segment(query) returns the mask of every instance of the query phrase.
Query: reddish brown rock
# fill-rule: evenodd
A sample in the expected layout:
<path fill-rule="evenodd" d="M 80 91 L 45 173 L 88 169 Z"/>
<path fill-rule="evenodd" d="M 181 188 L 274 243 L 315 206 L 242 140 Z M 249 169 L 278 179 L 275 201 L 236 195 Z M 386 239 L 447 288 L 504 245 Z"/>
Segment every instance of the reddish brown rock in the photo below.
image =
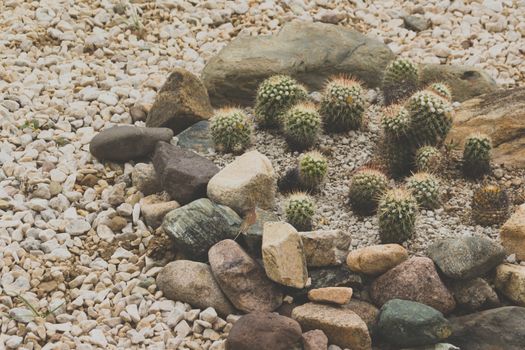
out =
<path fill-rule="evenodd" d="M 282 294 L 278 287 L 266 275 L 264 269 L 241 248 L 235 241 L 228 239 L 220 242 L 211 247 L 208 253 L 209 262 L 215 278 L 221 289 L 236 308 L 244 312 L 263 311 L 272 311 L 278 308 L 282 303 Z"/>
<path fill-rule="evenodd" d="M 376 305 L 381 306 L 391 299 L 400 299 L 414 301 L 428 305 L 445 314 L 449 313 L 455 308 L 456 304 L 452 295 L 447 289 L 440 278 L 431 259 L 424 257 L 413 257 L 390 270 L 376 279 L 372 284 L 370 292 L 372 299 Z"/>
<path fill-rule="evenodd" d="M 379 313 L 379 309 L 373 305 L 367 302 L 359 300 L 352 300 L 343 306 L 343 308 L 351 310 L 357 314 L 366 324 L 371 335 L 375 332 L 377 325 L 377 318 Z"/>
<path fill-rule="evenodd" d="M 303 350 L 327 350 L 328 346 L 328 339 L 324 332 L 320 330 L 312 330 L 303 334 Z"/>
<path fill-rule="evenodd" d="M 325 288 L 313 289 L 308 292 L 308 297 L 310 301 L 324 303 L 330 303 L 334 304 L 343 305 L 349 302 L 352 296 L 353 291 L 352 288 L 344 287 L 327 287 Z"/>

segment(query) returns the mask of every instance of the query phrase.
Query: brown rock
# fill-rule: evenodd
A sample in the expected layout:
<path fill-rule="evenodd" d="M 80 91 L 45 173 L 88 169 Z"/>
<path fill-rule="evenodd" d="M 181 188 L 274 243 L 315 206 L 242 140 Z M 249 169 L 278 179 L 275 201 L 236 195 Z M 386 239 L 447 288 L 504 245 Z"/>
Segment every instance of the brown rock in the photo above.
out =
<path fill-rule="evenodd" d="M 320 330 L 312 330 L 302 334 L 303 340 L 303 350 L 327 350 L 328 346 L 328 339 L 324 332 Z"/>
<path fill-rule="evenodd" d="M 161 191 L 160 182 L 159 184 L 153 164 L 139 163 L 135 165 L 135 166 L 131 174 L 131 178 L 133 186 L 137 188 L 141 192 L 145 195 L 149 195 Z"/>
<path fill-rule="evenodd" d="M 525 266 L 509 264 L 502 264 L 497 267 L 496 272 L 495 285 L 497 289 L 513 302 L 520 306 L 525 306 Z"/>
<path fill-rule="evenodd" d="M 145 203 L 141 206 L 141 212 L 144 218 L 147 225 L 153 228 L 157 228 L 161 225 L 165 215 L 171 211 L 180 207 L 179 203 L 175 201 L 167 201 L 169 202 Z"/>
<path fill-rule="evenodd" d="M 500 229 L 500 240 L 507 253 L 512 254 L 516 254 L 516 258 L 519 260 L 525 260 L 525 204 L 522 204 Z"/>
<path fill-rule="evenodd" d="M 375 332 L 377 325 L 377 318 L 379 314 L 379 309 L 373 305 L 367 302 L 359 300 L 353 299 L 347 304 L 342 306 L 343 308 L 351 310 L 357 314 L 366 324 L 371 335 Z"/>
<path fill-rule="evenodd" d="M 340 230 L 317 230 L 319 231 L 304 232 L 300 232 L 301 237 L 308 266 L 315 267 L 334 266 L 341 265 L 344 260 L 351 242 L 351 235 Z"/>
<path fill-rule="evenodd" d="M 327 336 L 330 343 L 345 348 L 349 348 L 353 350 L 371 350 L 371 339 L 366 324 L 356 313 L 348 309 L 313 303 L 307 303 L 294 309 L 291 316 L 296 319 L 304 330 L 308 330 L 321 329 Z"/>
<path fill-rule="evenodd" d="M 105 224 L 113 231 L 116 232 L 120 231 L 125 227 L 127 226 L 127 220 L 124 218 L 120 216 L 116 216 L 112 218 Z"/>
<path fill-rule="evenodd" d="M 199 78 L 184 69 L 176 68 L 170 75 L 158 93 L 155 101 L 148 114 L 146 122 L 146 126 L 151 127 L 157 127 L 161 126 L 170 128 L 177 134 L 192 125 L 200 121 L 209 119 L 213 113 L 206 88 Z"/>
<path fill-rule="evenodd" d="M 398 265 L 409 258 L 407 250 L 400 245 L 396 244 L 383 244 L 365 247 L 354 250 L 349 253 L 346 261 L 349 268 L 353 271 L 371 275 L 379 275 Z"/>
<path fill-rule="evenodd" d="M 313 302 L 328 303 L 343 305 L 349 302 L 352 296 L 353 291 L 352 288 L 344 287 L 327 287 L 325 288 L 313 289 L 308 292 L 308 296 L 309 300 Z"/>
<path fill-rule="evenodd" d="M 525 135 L 523 131 L 525 116 L 525 87 L 518 88 L 490 93 L 465 101 L 456 112 L 453 127 L 449 134 L 446 142 L 453 141 L 463 143 L 467 136 L 474 132 L 484 133 L 491 137 L 493 145 L 493 161 L 498 164 L 502 163 L 507 167 L 514 167 L 521 168 L 525 167 Z"/>
<path fill-rule="evenodd" d="M 425 257 L 413 257 L 408 260 L 398 265 L 379 277 L 372 283 L 370 292 L 372 299 L 376 305 L 381 306 L 389 300 L 394 299 L 400 299 L 414 301 L 422 303 L 432 307 L 444 314 L 448 314 L 454 309 L 456 305 L 453 297 L 440 279 L 432 260 Z"/>
<path fill-rule="evenodd" d="M 254 312 L 241 317 L 233 326 L 228 336 L 226 343 L 226 350 L 287 350 L 300 349 L 301 345 L 302 335 L 301 327 L 297 322 L 290 318 L 271 313 Z"/>
<path fill-rule="evenodd" d="M 263 268 L 242 249 L 239 244 L 232 240 L 227 239 L 220 242 L 211 247 L 208 253 L 209 262 L 215 278 L 221 289 L 236 308 L 244 312 L 263 311 L 272 311 L 278 308 L 282 303 L 283 296 L 277 285 L 268 279 Z"/>
<path fill-rule="evenodd" d="M 451 291 L 453 294 L 458 306 L 468 311 L 472 312 L 495 307 L 500 305 L 499 299 L 496 293 L 488 283 L 483 278 L 475 278 L 471 280 L 461 281 L 454 281 L 451 285 Z"/>

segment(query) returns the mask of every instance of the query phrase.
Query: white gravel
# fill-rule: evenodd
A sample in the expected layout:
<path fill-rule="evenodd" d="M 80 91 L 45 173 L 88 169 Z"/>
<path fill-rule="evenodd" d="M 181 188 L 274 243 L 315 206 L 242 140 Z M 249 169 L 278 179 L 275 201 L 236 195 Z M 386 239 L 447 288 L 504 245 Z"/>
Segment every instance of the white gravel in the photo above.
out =
<path fill-rule="evenodd" d="M 525 1 L 383 1 L 379 2 L 318 0 L 246 1 L 158 0 L 130 6 L 128 2 L 108 1 L 45 0 L 38 2 L 4 0 L 0 14 L 0 269 L 0 348 L 23 349 L 93 349 L 100 347 L 111 349 L 221 349 L 233 319 L 209 321 L 215 316 L 209 311 L 191 310 L 189 306 L 164 299 L 156 289 L 154 278 L 160 268 L 144 266 L 145 255 L 155 238 L 140 217 L 139 192 L 118 182 L 128 181 L 133 166 L 103 165 L 93 160 L 88 151 L 89 141 L 99 131 L 114 124 L 131 123 L 130 106 L 151 104 L 171 68 L 180 66 L 199 74 L 207 60 L 235 36 L 269 34 L 293 18 L 330 22 L 354 27 L 388 44 L 393 51 L 421 62 L 474 64 L 484 68 L 502 85 L 523 85 L 525 68 Z M 333 138 L 323 137 L 322 145 L 332 148 L 330 177 L 318 201 L 320 210 L 316 221 L 319 227 L 343 228 L 353 233 L 355 246 L 377 242 L 374 219 L 357 220 L 344 204 L 349 172 L 367 161 L 376 131 L 373 124 L 369 131 Z M 418 224 L 418 236 L 411 244 L 412 252 L 420 251 L 432 237 L 477 230 L 494 235 L 494 230 L 463 225 L 459 216 L 438 211 L 425 214 Z M 265 133 L 259 133 L 259 149 L 270 157 L 279 173 L 292 165 L 296 156 L 282 152 L 283 141 Z M 417 33 L 402 28 L 402 15 L 419 13 L 433 23 L 430 29 Z M 464 191 L 449 204 L 463 208 L 469 195 Z M 212 322 L 212 328 L 201 327 Z"/>

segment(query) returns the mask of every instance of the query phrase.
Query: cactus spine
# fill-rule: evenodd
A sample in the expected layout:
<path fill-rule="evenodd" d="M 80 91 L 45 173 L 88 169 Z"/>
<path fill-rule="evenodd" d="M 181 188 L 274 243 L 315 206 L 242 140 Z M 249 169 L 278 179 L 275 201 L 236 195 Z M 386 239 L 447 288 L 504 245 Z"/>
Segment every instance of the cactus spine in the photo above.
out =
<path fill-rule="evenodd" d="M 388 184 L 387 177 L 382 172 L 372 169 L 365 168 L 355 173 L 351 180 L 349 194 L 349 200 L 353 210 L 358 213 L 364 215 L 370 215 L 374 213 L 377 207 L 378 202 L 382 194 L 386 191 Z"/>
<path fill-rule="evenodd" d="M 398 58 L 390 63 L 385 70 L 383 79 L 382 88 L 385 104 L 388 105 L 400 101 L 409 96 L 415 91 L 417 90 L 419 78 L 419 70 L 416 64 L 411 61 L 411 60 L 403 58 Z"/>
<path fill-rule="evenodd" d="M 383 111 L 381 119 L 381 124 L 383 128 L 384 134 L 381 144 L 382 152 L 382 157 L 391 175 L 395 177 L 400 177 L 409 173 L 412 163 L 413 151 L 407 138 L 410 126 L 410 117 L 406 109 L 400 105 L 395 104 L 388 107 Z"/>
<path fill-rule="evenodd" d="M 315 206 L 313 201 L 311 197 L 304 193 L 297 193 L 290 195 L 286 201 L 284 210 L 287 221 L 299 231 L 310 231 L 312 228 L 313 216 L 315 212 Z"/>
<path fill-rule="evenodd" d="M 316 151 L 312 151 L 304 154 L 299 158 L 298 173 L 299 177 L 299 181 L 302 187 L 307 190 L 313 191 L 317 189 L 321 184 L 324 180 L 326 176 L 328 168 L 327 160 L 320 153 Z"/>
<path fill-rule="evenodd" d="M 416 151 L 416 156 L 415 161 L 416 169 L 421 172 L 428 172 L 432 173 L 438 171 L 441 166 L 442 162 L 442 156 L 440 151 L 436 148 L 432 146 L 423 146 Z"/>
<path fill-rule="evenodd" d="M 411 238 L 414 232 L 418 208 L 417 201 L 409 191 L 402 189 L 394 189 L 385 193 L 379 203 L 378 210 L 379 233 L 381 242 L 385 244 L 388 243 L 401 243 Z"/>
<path fill-rule="evenodd" d="M 485 185 L 474 192 L 471 205 L 472 214 L 472 218 L 475 223 L 484 226 L 488 226 L 502 223 L 508 218 L 509 212 L 509 198 L 507 192 L 501 186 L 493 185 Z"/>
<path fill-rule="evenodd" d="M 210 121 L 210 128 L 213 141 L 216 149 L 225 152 L 239 152 L 245 150 L 252 142 L 253 124 L 251 120 L 242 110 L 235 108 L 225 108 L 217 111 Z"/>
<path fill-rule="evenodd" d="M 447 84 L 439 82 L 435 82 L 437 83 L 434 83 L 429 86 L 429 90 L 433 91 L 434 92 L 444 98 L 448 101 L 452 101 L 452 95 L 451 90 Z"/>
<path fill-rule="evenodd" d="M 341 132 L 358 129 L 362 125 L 365 108 L 365 102 L 363 89 L 357 81 L 343 77 L 339 77 L 329 81 L 324 91 L 320 106 L 320 113 L 323 117 L 325 130 L 332 132 Z"/>
<path fill-rule="evenodd" d="M 490 171 L 490 165 L 492 144 L 489 136 L 477 133 L 469 136 L 465 143 L 463 155 L 463 172 L 467 177 L 478 178 L 486 174 Z"/>
<path fill-rule="evenodd" d="M 290 147 L 297 150 L 303 150 L 312 147 L 317 141 L 321 131 L 321 118 L 313 105 L 308 103 L 302 103 L 293 107 L 284 115 L 283 124 L 283 132 L 287 140 Z"/>
<path fill-rule="evenodd" d="M 440 185 L 438 179 L 434 175 L 424 172 L 420 172 L 415 174 L 407 179 L 407 188 L 411 191 L 417 202 L 420 207 L 427 209 L 437 209 L 440 205 L 440 196 L 441 192 Z"/>

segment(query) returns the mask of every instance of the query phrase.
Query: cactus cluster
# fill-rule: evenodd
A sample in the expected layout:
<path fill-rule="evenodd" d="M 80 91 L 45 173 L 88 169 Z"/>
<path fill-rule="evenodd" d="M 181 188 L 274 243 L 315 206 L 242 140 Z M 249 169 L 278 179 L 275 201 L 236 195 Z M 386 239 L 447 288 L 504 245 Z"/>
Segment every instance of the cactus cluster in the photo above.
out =
<path fill-rule="evenodd" d="M 365 108 L 365 102 L 363 89 L 360 83 L 352 79 L 341 77 L 333 79 L 326 84 L 322 98 L 319 111 L 323 118 L 325 130 L 332 132 L 341 132 L 358 129 L 362 125 Z"/>
<path fill-rule="evenodd" d="M 255 110 L 256 120 L 260 126 L 271 128 L 281 126 L 281 118 L 284 113 L 296 103 L 306 100 L 308 95 L 306 89 L 294 79 L 286 75 L 275 75 L 268 78 L 261 83 L 257 92 L 255 106 Z"/>
<path fill-rule="evenodd" d="M 449 86 L 444 83 L 438 82 L 434 83 L 433 83 L 427 88 L 430 90 L 434 92 L 444 98 L 448 101 L 452 101 L 452 94 L 450 89 Z"/>
<path fill-rule="evenodd" d="M 466 138 L 463 154 L 463 172 L 467 177 L 478 178 L 486 174 L 490 171 L 490 165 L 492 144 L 489 136 L 479 133 L 475 133 Z"/>
<path fill-rule="evenodd" d="M 316 151 L 312 151 L 304 154 L 300 156 L 299 160 L 298 169 L 298 179 L 301 187 L 307 190 L 312 191 L 316 190 L 321 184 L 324 180 L 326 176 L 328 168 L 328 164 L 326 158 L 320 153 Z"/>
<path fill-rule="evenodd" d="M 312 198 L 306 194 L 299 192 L 300 193 L 295 193 L 289 196 L 285 203 L 284 211 L 286 218 L 287 222 L 293 226 L 299 231 L 310 231 L 312 228 L 313 216 L 315 212 L 315 206 Z"/>
<path fill-rule="evenodd" d="M 485 185 L 475 191 L 472 198 L 471 206 L 472 220 L 477 224 L 484 226 L 488 226 L 502 223 L 509 217 L 509 205 L 510 203 L 508 194 L 501 186 L 489 184 L 490 185 Z"/>
<path fill-rule="evenodd" d="M 388 187 L 388 181 L 386 176 L 381 172 L 377 170 L 365 168 L 355 173 L 351 180 L 349 192 L 349 200 L 353 210 L 362 215 L 370 215 L 374 213 L 377 207 L 379 200 Z"/>
<path fill-rule="evenodd" d="M 441 190 L 440 186 L 439 181 L 436 176 L 425 172 L 421 172 L 413 175 L 407 179 L 406 184 L 407 188 L 411 191 L 419 206 L 426 209 L 437 209 L 440 205 L 440 200 Z"/>
<path fill-rule="evenodd" d="M 233 108 L 225 108 L 217 111 L 210 121 L 210 127 L 212 139 L 217 150 L 224 152 L 240 152 L 246 149 L 252 142 L 253 124 L 251 120 L 241 109 Z"/>
<path fill-rule="evenodd" d="M 419 70 L 417 65 L 409 59 L 399 58 L 390 63 L 385 70 L 383 79 L 382 88 L 385 105 L 388 105 L 400 101 L 409 96 L 417 90 L 419 79 Z"/>
<path fill-rule="evenodd" d="M 301 103 L 294 106 L 285 113 L 283 119 L 283 133 L 291 148 L 298 150 L 302 150 L 310 148 L 316 143 L 321 132 L 321 118 L 314 105 L 309 103 Z"/>
<path fill-rule="evenodd" d="M 417 171 L 435 173 L 440 169 L 442 162 L 442 155 L 440 151 L 436 147 L 430 146 L 423 146 L 417 150 L 415 158 L 415 166 Z"/>
<path fill-rule="evenodd" d="M 407 175 L 410 170 L 413 156 L 413 152 L 407 139 L 410 126 L 410 117 L 407 111 L 402 105 L 396 104 L 385 108 L 381 116 L 381 124 L 383 128 L 384 134 L 380 144 L 382 151 L 382 158 L 391 175 L 396 178 Z"/>
<path fill-rule="evenodd" d="M 386 192 L 380 201 L 377 210 L 378 214 L 379 232 L 380 239 L 382 243 L 401 243 L 409 239 L 413 236 L 414 232 L 418 209 L 417 202 L 411 192 L 403 189 L 394 189 Z"/>

